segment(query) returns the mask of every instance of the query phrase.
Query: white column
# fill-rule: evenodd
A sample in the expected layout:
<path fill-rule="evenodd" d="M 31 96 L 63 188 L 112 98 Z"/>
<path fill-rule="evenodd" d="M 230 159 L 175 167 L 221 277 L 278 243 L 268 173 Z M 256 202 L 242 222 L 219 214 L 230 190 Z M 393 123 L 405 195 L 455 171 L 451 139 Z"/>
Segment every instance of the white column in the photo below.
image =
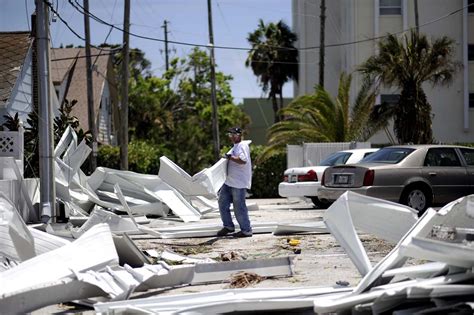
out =
<path fill-rule="evenodd" d="M 380 36 L 379 35 L 379 18 L 380 20 L 379 11 L 380 13 L 379 6 L 379 0 L 374 0 L 374 37 Z"/>
<path fill-rule="evenodd" d="M 403 22 L 402 26 L 403 30 L 407 30 L 408 28 L 408 7 L 407 0 L 402 0 L 402 16 Z"/>
<path fill-rule="evenodd" d="M 374 0 L 374 37 L 378 37 L 379 35 L 379 27 L 380 15 L 379 0 Z M 380 94 L 377 94 L 376 99 L 376 104 L 381 104 L 381 98 Z M 377 41 L 375 41 L 374 53 L 375 51 L 376 55 L 378 52 Z"/>

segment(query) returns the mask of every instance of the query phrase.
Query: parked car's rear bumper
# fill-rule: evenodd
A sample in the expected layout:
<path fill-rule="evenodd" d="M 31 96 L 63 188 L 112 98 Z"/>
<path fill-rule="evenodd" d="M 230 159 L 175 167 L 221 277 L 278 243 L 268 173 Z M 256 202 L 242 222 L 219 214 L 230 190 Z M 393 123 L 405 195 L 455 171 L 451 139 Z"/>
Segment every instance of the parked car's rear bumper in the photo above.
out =
<path fill-rule="evenodd" d="M 343 188 L 325 187 L 321 187 L 318 191 L 318 198 L 321 200 L 332 202 L 339 198 L 342 194 L 348 190 L 364 195 L 378 198 L 388 200 L 388 201 L 399 202 L 403 186 L 364 186 L 363 187 L 353 188 Z"/>
<path fill-rule="evenodd" d="M 318 191 L 321 186 L 320 182 L 301 182 L 295 183 L 281 182 L 278 187 L 279 191 L 279 195 L 282 197 L 293 197 L 318 196 Z"/>

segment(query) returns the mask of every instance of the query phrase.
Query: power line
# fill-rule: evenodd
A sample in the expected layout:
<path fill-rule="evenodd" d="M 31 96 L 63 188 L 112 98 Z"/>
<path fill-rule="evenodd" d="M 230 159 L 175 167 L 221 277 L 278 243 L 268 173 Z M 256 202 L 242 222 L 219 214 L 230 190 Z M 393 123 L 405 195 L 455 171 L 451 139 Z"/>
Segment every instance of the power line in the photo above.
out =
<path fill-rule="evenodd" d="M 65 57 L 63 58 L 51 59 L 51 61 L 57 61 L 70 60 L 82 58 L 86 58 L 88 56 L 84 55 L 80 55 L 82 56 Z M 115 53 L 116 52 L 112 52 L 108 53 L 103 53 L 95 54 L 91 54 L 90 57 L 97 57 L 101 56 L 114 55 Z"/>
<path fill-rule="evenodd" d="M 379 36 L 354 41 L 330 44 L 325 45 L 325 47 L 338 47 L 357 44 L 372 41 L 376 41 L 392 35 L 399 35 L 417 28 L 415 27 L 411 27 L 400 31 Z M 71 0 L 67 0 L 76 10 L 82 14 L 87 14 L 96 21 L 102 24 L 107 25 L 121 32 L 125 32 L 125 30 L 101 19 L 89 11 L 86 12 L 82 6 L 75 0 L 75 5 Z M 425 23 L 419 26 L 420 28 L 437 22 L 441 20 L 456 14 L 469 7 L 474 5 L 474 2 L 440 17 Z M 85 41 L 85 39 L 75 31 L 69 25 L 58 13 L 47 0 L 43 0 L 66 26 L 74 35 L 80 39 Z M 168 43 L 179 45 L 206 48 L 211 48 L 211 45 L 207 44 L 199 44 L 187 42 L 168 40 Z M 303 51 L 318 49 L 321 47 L 319 46 L 303 47 L 298 48 L 267 45 L 263 45 L 272 48 Z M 256 50 L 249 47 L 238 47 L 215 45 L 212 48 L 217 49 L 248 51 Z M 157 38 L 136 34 L 129 31 L 128 34 L 134 37 L 152 41 L 165 42 L 165 40 Z"/>

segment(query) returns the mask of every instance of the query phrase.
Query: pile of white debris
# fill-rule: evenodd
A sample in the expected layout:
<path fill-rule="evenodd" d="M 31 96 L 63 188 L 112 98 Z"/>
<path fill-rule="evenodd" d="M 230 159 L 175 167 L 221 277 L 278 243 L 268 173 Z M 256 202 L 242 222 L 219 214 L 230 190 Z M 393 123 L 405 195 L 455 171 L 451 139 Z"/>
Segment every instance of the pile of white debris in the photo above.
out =
<path fill-rule="evenodd" d="M 130 234 L 141 234 L 153 238 L 215 237 L 219 225 L 199 224 L 200 218 L 217 209 L 216 195 L 226 176 L 226 160 L 222 159 L 211 167 L 191 176 L 166 157 L 160 159 L 159 175 L 147 175 L 99 167 L 90 177 L 81 172 L 80 167 L 91 151 L 84 143 L 77 144 L 77 138 L 72 130 L 67 130 L 55 150 L 57 198 L 64 205 L 68 224 L 25 224 L 31 219 L 43 214 L 34 213 L 34 199 L 27 188 L 22 186 L 22 195 L 27 201 L 21 209 L 0 191 L 0 313 L 21 314 L 57 303 L 73 301 L 93 307 L 98 314 L 123 314 L 127 313 L 160 314 L 184 313 L 211 314 L 241 311 L 268 311 L 285 310 L 321 313 L 382 313 L 413 314 L 473 312 L 474 220 L 474 195 L 459 199 L 438 210 L 428 209 L 419 220 L 415 211 L 402 205 L 348 192 L 341 196 L 324 214 L 324 222 L 309 222 L 297 225 L 270 223 L 254 225 L 254 233 L 288 234 L 296 232 L 331 233 L 339 242 L 363 277 L 356 287 L 312 287 L 232 289 L 171 296 L 156 296 L 130 299 L 135 292 L 186 285 L 222 282 L 238 271 L 254 273 L 262 277 L 293 276 L 293 256 L 262 259 L 220 262 L 207 259 L 192 259 L 167 251 L 155 255 L 141 251 L 131 238 Z M 373 267 L 358 236 L 360 230 L 398 245 L 384 258 Z M 152 227 L 146 224 L 151 216 L 161 218 L 173 216 L 184 223 L 178 227 Z M 411 257 L 423 264 L 404 266 Z M 21 185 L 21 175 L 12 163 L 12 167 Z"/>

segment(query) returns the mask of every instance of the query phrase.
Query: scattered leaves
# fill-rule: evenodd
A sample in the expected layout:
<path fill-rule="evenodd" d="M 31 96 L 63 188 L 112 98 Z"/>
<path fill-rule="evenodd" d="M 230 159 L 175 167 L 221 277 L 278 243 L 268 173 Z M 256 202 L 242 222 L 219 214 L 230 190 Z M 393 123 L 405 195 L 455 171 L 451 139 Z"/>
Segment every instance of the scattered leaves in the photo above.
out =
<path fill-rule="evenodd" d="M 244 288 L 254 284 L 256 284 L 266 279 L 263 277 L 255 273 L 249 272 L 240 271 L 232 275 L 230 281 L 229 288 Z"/>

